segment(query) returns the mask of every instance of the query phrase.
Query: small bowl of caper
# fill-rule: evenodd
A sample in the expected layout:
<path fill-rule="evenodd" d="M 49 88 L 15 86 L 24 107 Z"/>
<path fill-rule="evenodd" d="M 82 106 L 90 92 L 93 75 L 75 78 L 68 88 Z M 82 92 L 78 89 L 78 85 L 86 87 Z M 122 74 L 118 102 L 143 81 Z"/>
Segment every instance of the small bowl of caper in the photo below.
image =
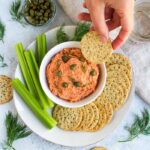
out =
<path fill-rule="evenodd" d="M 40 26 L 45 25 L 45 24 L 50 22 L 54 19 L 56 12 L 56 7 L 53 0 L 26 0 L 23 10 L 23 14 L 25 19 L 27 22 L 28 23 L 34 26 Z"/>

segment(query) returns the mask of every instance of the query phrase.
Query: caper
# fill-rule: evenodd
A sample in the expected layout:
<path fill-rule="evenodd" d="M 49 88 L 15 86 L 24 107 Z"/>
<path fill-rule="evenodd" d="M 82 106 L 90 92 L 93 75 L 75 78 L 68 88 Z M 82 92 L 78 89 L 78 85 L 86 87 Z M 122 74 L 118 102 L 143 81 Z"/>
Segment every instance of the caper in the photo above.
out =
<path fill-rule="evenodd" d="M 33 1 L 34 6 L 35 5 L 38 5 L 38 2 L 37 1 Z"/>
<path fill-rule="evenodd" d="M 45 17 L 48 17 L 49 14 L 46 12 L 44 14 Z"/>
<path fill-rule="evenodd" d="M 43 15 L 44 11 L 42 8 L 40 11 Z"/>
<path fill-rule="evenodd" d="M 42 19 L 40 22 L 40 24 L 44 24 L 45 23 Z"/>
<path fill-rule="evenodd" d="M 45 9 L 46 11 L 47 7 L 46 4 L 45 6 L 44 4 L 43 9 Z"/>
<path fill-rule="evenodd" d="M 42 13 L 38 12 L 37 14 L 38 16 L 42 16 Z"/>
<path fill-rule="evenodd" d="M 49 6 L 50 3 L 49 2 L 45 2 L 45 6 Z"/>
<path fill-rule="evenodd" d="M 82 62 L 86 61 L 84 60 L 86 59 L 82 56 L 81 55 L 78 59 Z"/>
<path fill-rule="evenodd" d="M 36 10 L 36 6 L 33 6 L 32 9 L 35 10 Z"/>
<path fill-rule="evenodd" d="M 30 15 L 33 16 L 34 16 L 34 10 L 30 9 Z"/>
<path fill-rule="evenodd" d="M 75 70 L 76 66 L 76 64 L 72 64 L 71 66 L 70 64 L 70 70 Z"/>
<path fill-rule="evenodd" d="M 95 68 L 94 70 L 93 68 L 90 72 L 91 77 L 92 76 L 95 76 L 96 74 Z"/>
<path fill-rule="evenodd" d="M 73 85 L 77 87 L 80 87 L 81 86 L 80 82 L 73 82 Z"/>
<path fill-rule="evenodd" d="M 61 77 L 62 73 L 61 71 L 57 71 L 56 74 L 56 76 Z"/>
<path fill-rule="evenodd" d="M 63 55 L 62 58 L 63 62 L 67 63 L 66 62 L 70 59 L 69 58 L 67 55 Z"/>
<path fill-rule="evenodd" d="M 43 16 L 41 16 L 40 19 L 41 22 L 43 20 Z"/>
<path fill-rule="evenodd" d="M 39 3 L 44 3 L 44 0 L 39 0 Z"/>
<path fill-rule="evenodd" d="M 49 13 L 52 11 L 49 9 L 47 9 L 46 12 Z"/>
<path fill-rule="evenodd" d="M 62 85 L 65 89 L 66 88 L 68 87 L 68 83 L 67 82 L 63 82 Z"/>
<path fill-rule="evenodd" d="M 47 21 L 48 19 L 48 17 L 44 17 L 44 20 Z"/>

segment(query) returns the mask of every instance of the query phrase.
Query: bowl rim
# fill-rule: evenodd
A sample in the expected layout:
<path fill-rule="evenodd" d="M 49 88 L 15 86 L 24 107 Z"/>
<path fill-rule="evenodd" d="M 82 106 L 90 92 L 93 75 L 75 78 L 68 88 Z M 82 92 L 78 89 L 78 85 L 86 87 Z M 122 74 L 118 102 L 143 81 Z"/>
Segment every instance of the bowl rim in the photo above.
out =
<path fill-rule="evenodd" d="M 107 74 L 105 64 L 99 64 L 100 69 L 101 71 L 101 75 L 99 80 L 95 91 L 86 97 L 81 100 L 76 102 L 72 102 L 66 101 L 62 99 L 57 96 L 54 95 L 50 90 L 48 86 L 45 72 L 46 68 L 46 67 L 49 63 L 53 56 L 57 54 L 57 53 L 65 48 L 80 48 L 80 42 L 74 41 L 68 41 L 70 42 L 66 42 L 56 45 L 50 49 L 44 57 L 41 63 L 40 67 L 39 76 L 41 85 L 43 90 L 48 97 L 55 103 L 62 106 L 72 108 L 81 107 L 90 103 L 94 101 L 102 92 L 105 86 L 106 82 L 106 78 Z"/>

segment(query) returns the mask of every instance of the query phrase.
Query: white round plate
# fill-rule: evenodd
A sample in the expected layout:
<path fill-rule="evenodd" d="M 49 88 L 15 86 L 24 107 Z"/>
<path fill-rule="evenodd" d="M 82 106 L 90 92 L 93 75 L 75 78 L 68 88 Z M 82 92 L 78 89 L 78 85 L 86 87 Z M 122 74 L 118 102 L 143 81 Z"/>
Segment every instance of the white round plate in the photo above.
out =
<path fill-rule="evenodd" d="M 81 132 L 65 131 L 60 129 L 56 127 L 51 130 L 49 130 L 43 126 L 30 110 L 28 108 L 17 93 L 14 90 L 14 99 L 15 105 L 19 115 L 26 125 L 35 133 L 44 139 L 54 143 L 66 146 L 74 147 L 78 147 L 85 146 L 95 143 L 103 139 L 111 133 L 113 132 L 113 131 L 119 124 L 127 112 L 132 101 L 132 97 L 134 92 L 134 87 L 133 84 L 128 98 L 126 102 L 121 109 L 114 113 L 114 115 L 110 123 L 107 125 L 101 130 L 97 132 L 89 133 L 91 132 Z M 56 28 L 51 30 L 46 33 L 47 38 L 48 48 L 49 49 L 55 45 L 56 43 L 56 33 L 58 28 Z M 74 34 L 75 28 L 75 26 L 65 26 L 65 31 L 71 38 Z M 19 66 L 18 65 L 15 74 L 15 78 L 19 78 L 23 83 L 23 80 Z M 35 49 L 35 41 L 29 45 L 27 49 L 31 49 L 29 48 Z"/>

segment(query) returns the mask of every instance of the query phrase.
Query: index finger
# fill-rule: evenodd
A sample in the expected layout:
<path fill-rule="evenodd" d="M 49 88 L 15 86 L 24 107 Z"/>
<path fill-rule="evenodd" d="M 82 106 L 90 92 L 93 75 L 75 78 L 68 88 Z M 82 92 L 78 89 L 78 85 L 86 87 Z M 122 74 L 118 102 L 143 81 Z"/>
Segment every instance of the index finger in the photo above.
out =
<path fill-rule="evenodd" d="M 121 29 L 118 36 L 116 38 L 112 43 L 113 48 L 114 50 L 120 47 L 127 39 L 132 29 L 132 19 L 131 19 L 126 16 L 125 16 L 120 20 L 121 22 Z"/>

